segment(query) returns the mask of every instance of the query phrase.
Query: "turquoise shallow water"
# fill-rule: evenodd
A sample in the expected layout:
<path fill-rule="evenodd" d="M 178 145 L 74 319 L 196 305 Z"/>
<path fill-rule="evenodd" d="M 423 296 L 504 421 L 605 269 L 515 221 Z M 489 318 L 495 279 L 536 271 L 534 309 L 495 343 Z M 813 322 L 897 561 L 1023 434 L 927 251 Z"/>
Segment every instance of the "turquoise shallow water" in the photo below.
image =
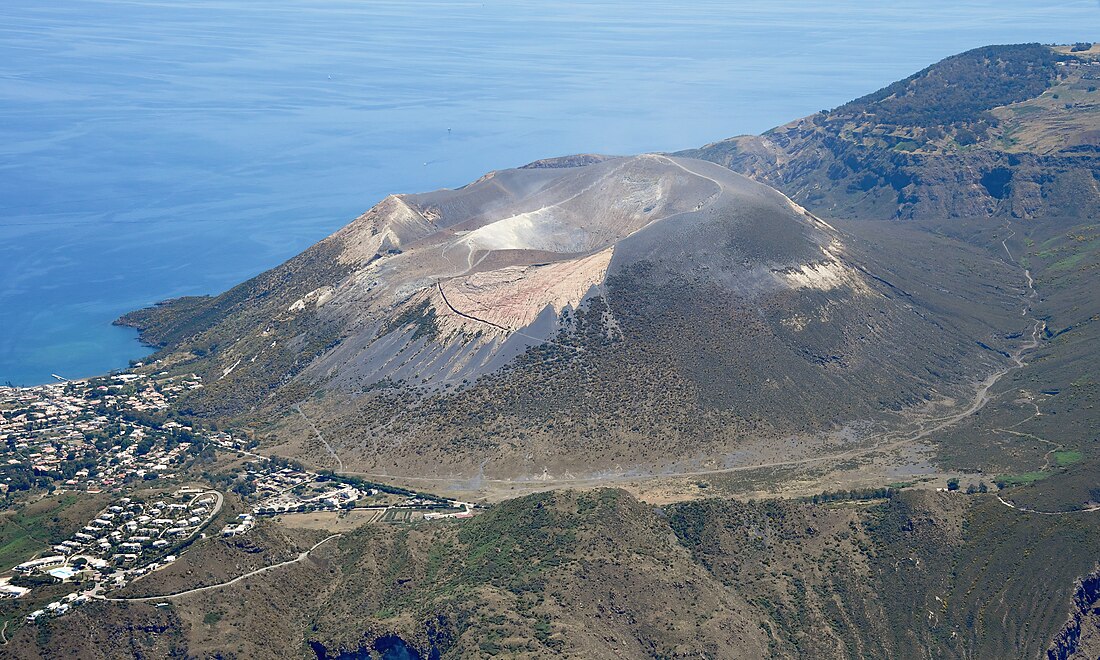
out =
<path fill-rule="evenodd" d="M 172 296 L 217 292 L 280 262 L 333 231 L 387 194 L 462 185 L 487 171 L 572 152 L 630 153 L 691 147 L 739 133 L 756 132 L 864 94 L 952 53 L 988 43 L 1075 41 L 1100 38 L 1100 6 L 1095 2 L 1004 1 L 1000 2 L 715 2 L 568 2 L 287 1 L 6 0 L 0 8 L 0 383 L 33 384 L 48 381 L 52 372 L 73 378 L 105 372 L 145 353 L 130 331 L 109 326 L 120 313 Z"/>

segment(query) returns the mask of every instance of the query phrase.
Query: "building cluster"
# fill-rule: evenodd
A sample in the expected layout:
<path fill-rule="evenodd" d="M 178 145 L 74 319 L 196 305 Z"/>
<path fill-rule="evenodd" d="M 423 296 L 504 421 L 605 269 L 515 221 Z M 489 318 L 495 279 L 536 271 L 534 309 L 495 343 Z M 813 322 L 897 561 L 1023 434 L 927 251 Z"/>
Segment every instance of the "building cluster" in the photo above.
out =
<path fill-rule="evenodd" d="M 211 490 L 195 494 L 188 500 L 188 490 L 174 497 L 167 497 L 148 502 L 135 501 L 128 497 L 123 497 L 103 511 L 70 539 L 53 547 L 54 551 L 66 556 L 105 560 L 105 565 L 134 565 L 146 557 L 163 553 L 167 549 L 194 535 L 216 511 L 219 495 Z"/>
<path fill-rule="evenodd" d="M 226 527 L 222 534 L 235 535 L 251 528 L 253 516 L 270 516 L 296 512 L 339 511 L 356 507 L 373 508 L 420 509 L 442 510 L 443 512 L 426 519 L 473 516 L 467 505 L 442 498 L 412 494 L 407 491 L 395 491 L 403 494 L 384 494 L 380 490 L 361 483 L 357 484 L 292 466 L 283 467 L 281 462 L 264 459 L 244 465 L 246 478 L 255 488 L 254 495 L 257 502 L 253 507 L 252 514 Z M 385 504 L 371 499 L 380 496 L 385 500 Z M 448 507 L 459 511 L 447 511 Z"/>
<path fill-rule="evenodd" d="M 220 449 L 235 452 L 244 452 L 248 453 L 249 444 L 246 440 L 221 431 L 209 431 L 204 433 L 204 438 Z"/>
<path fill-rule="evenodd" d="M 72 536 L 0 576 L 0 598 L 21 598 L 45 584 L 74 583 L 74 592 L 27 615 L 28 621 L 65 614 L 69 610 L 176 560 L 176 556 L 209 525 L 222 507 L 223 495 L 215 489 L 187 489 L 142 497 L 122 488 L 129 483 L 175 477 L 187 463 L 188 452 L 205 461 L 214 450 L 233 452 L 237 458 L 248 457 L 242 469 L 208 476 L 212 484 L 224 484 L 253 505 L 220 531 L 227 537 L 250 532 L 259 516 L 308 511 L 341 511 L 358 506 L 388 512 L 433 511 L 425 519 L 472 516 L 469 505 L 329 474 L 310 471 L 291 461 L 257 455 L 249 450 L 255 443 L 225 432 L 195 429 L 174 420 L 167 410 L 178 396 L 202 386 L 200 377 L 122 374 L 80 381 L 67 381 L 29 388 L 0 387 L 0 494 L 20 490 L 56 489 L 91 492 L 114 491 L 115 499 Z"/>
<path fill-rule="evenodd" d="M 1066 71 L 1076 73 L 1080 73 L 1081 80 L 1096 80 L 1100 79 L 1100 60 L 1083 61 L 1075 59 L 1067 61 L 1060 61 L 1056 63 Z"/>
<path fill-rule="evenodd" d="M 251 530 L 255 523 L 255 519 L 252 514 L 244 513 L 239 514 L 235 522 L 228 524 L 222 529 L 222 536 L 233 536 L 246 533 Z"/>
<path fill-rule="evenodd" d="M 148 479 L 171 474 L 172 467 L 185 449 L 179 442 L 180 438 L 190 438 L 191 429 L 173 421 L 158 422 L 156 413 L 165 410 L 173 399 L 184 392 L 203 386 L 198 376 L 170 377 L 148 377 L 131 373 L 80 381 L 68 381 L 27 388 L 0 387 L 0 493 L 43 485 L 44 481 L 65 489 L 97 492 L 116 488 L 127 480 Z"/>
<path fill-rule="evenodd" d="M 30 388 L 0 388 L 0 441 L 6 449 L 4 460 L 5 465 L 24 465 L 37 472 L 59 471 L 62 461 L 69 455 L 80 457 L 96 451 L 94 445 L 88 441 L 86 435 L 102 429 L 108 424 L 108 416 L 95 413 L 93 406 L 79 394 L 73 393 L 61 383 Z"/>
<path fill-rule="evenodd" d="M 442 511 L 428 512 L 424 514 L 424 519 L 429 521 L 449 518 L 458 519 L 464 519 L 471 518 L 475 515 L 470 504 L 461 502 L 454 502 L 452 506 L 458 510 L 450 511 Z"/>
<path fill-rule="evenodd" d="M 347 508 L 360 499 L 369 496 L 375 495 L 379 492 L 373 489 L 361 490 L 355 487 L 337 482 L 330 482 L 326 484 L 332 487 L 324 489 L 320 492 L 296 493 L 292 490 L 276 493 L 259 504 L 255 509 L 256 514 L 273 515 L 304 510 L 319 511 L 325 510 L 334 511 Z"/>
<path fill-rule="evenodd" d="M 219 492 L 199 489 L 182 489 L 171 496 L 167 494 L 142 502 L 125 496 L 113 502 L 71 538 L 53 547 L 53 554 L 23 562 L 12 569 L 16 575 L 50 578 L 56 582 L 88 582 L 92 587 L 84 592 L 75 592 L 65 599 L 27 616 L 31 622 L 44 615 L 60 615 L 84 601 L 104 585 L 119 587 L 138 577 L 175 561 L 176 548 L 193 537 L 210 522 L 220 509 L 222 497 Z M 0 596 L 20 597 L 29 592 L 28 588 L 11 585 L 9 577 L 0 579 Z"/>
<path fill-rule="evenodd" d="M 23 596 L 30 592 L 30 588 L 10 584 L 11 576 L 6 576 L 4 577 L 0 577 L 0 599 L 9 598 L 18 598 Z"/>
<path fill-rule="evenodd" d="M 89 599 L 88 595 L 77 592 L 74 592 L 67 595 L 60 600 L 49 603 L 45 608 L 33 611 L 25 617 L 27 622 L 34 622 L 41 617 L 46 616 L 60 616 L 66 613 L 74 607 L 86 603 Z"/>
<path fill-rule="evenodd" d="M 260 463 L 251 463 L 246 466 L 246 471 L 256 488 L 256 495 L 261 499 L 274 498 L 295 488 L 313 482 L 318 475 L 312 472 L 291 467 L 279 468 L 275 465 Z"/>

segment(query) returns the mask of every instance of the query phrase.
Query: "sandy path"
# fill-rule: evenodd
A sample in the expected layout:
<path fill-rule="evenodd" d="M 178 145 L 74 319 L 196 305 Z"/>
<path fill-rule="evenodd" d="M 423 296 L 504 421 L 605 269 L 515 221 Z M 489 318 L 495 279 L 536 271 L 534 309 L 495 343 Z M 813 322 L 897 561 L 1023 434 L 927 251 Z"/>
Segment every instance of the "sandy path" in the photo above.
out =
<path fill-rule="evenodd" d="M 341 473 L 344 469 L 344 465 L 342 460 L 337 453 L 324 437 L 321 432 L 307 415 L 302 410 L 299 404 L 294 404 L 294 408 L 308 424 L 322 443 L 328 452 L 337 463 L 337 471 Z"/>
<path fill-rule="evenodd" d="M 1014 504 L 1012 501 L 1003 499 L 1000 495 L 997 495 L 997 500 L 1006 507 L 1022 512 L 1040 515 L 1055 516 L 1059 516 L 1100 511 L 1100 505 L 1075 510 L 1054 512 L 1039 511 Z"/>

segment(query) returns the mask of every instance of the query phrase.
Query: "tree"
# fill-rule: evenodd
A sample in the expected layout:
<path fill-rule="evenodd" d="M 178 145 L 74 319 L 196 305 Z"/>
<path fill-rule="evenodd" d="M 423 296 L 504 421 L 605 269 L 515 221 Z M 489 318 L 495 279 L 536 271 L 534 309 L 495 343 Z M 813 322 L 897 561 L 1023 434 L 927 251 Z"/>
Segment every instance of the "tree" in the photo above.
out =
<path fill-rule="evenodd" d="M 947 487 L 948 491 L 955 491 L 959 490 L 959 478 L 952 478 L 947 481 Z"/>
<path fill-rule="evenodd" d="M 968 146 L 974 144 L 979 140 L 975 133 L 968 129 L 961 126 L 956 132 L 955 137 L 955 141 L 962 146 Z"/>
<path fill-rule="evenodd" d="M 154 439 L 151 437 L 144 437 L 137 445 L 135 450 L 137 455 L 144 455 L 151 451 L 155 443 Z"/>
<path fill-rule="evenodd" d="M 248 480 L 237 482 L 233 487 L 232 490 L 243 498 L 253 495 L 257 489 L 253 481 Z"/>

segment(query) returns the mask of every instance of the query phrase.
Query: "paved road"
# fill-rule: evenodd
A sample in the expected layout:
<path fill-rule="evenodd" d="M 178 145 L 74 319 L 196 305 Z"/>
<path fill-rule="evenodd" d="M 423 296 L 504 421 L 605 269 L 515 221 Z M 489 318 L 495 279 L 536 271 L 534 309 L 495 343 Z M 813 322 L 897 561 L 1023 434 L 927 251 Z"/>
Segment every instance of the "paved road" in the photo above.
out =
<path fill-rule="evenodd" d="M 334 534 L 320 541 L 307 550 L 301 552 L 297 558 L 255 570 L 223 583 L 201 587 L 166 595 L 139 597 L 117 597 L 95 596 L 101 600 L 116 602 L 141 602 L 160 601 L 178 598 L 198 593 L 219 589 L 236 583 L 259 574 L 304 561 L 312 551 L 329 540 L 342 536 L 342 534 Z"/>
<path fill-rule="evenodd" d="M 188 504 L 190 505 L 200 498 L 213 493 L 216 497 L 216 503 L 212 512 L 183 542 L 189 542 L 197 536 L 201 538 L 206 538 L 204 530 L 213 522 L 222 509 L 224 502 L 224 497 L 221 492 L 214 490 L 206 490 L 195 494 Z M 137 582 L 147 577 L 172 565 L 171 563 L 165 563 L 156 568 L 138 575 L 131 580 L 131 583 Z M 131 575 L 144 567 L 136 567 L 125 571 L 126 575 Z M 94 598 L 96 593 L 93 589 L 92 595 Z"/>

